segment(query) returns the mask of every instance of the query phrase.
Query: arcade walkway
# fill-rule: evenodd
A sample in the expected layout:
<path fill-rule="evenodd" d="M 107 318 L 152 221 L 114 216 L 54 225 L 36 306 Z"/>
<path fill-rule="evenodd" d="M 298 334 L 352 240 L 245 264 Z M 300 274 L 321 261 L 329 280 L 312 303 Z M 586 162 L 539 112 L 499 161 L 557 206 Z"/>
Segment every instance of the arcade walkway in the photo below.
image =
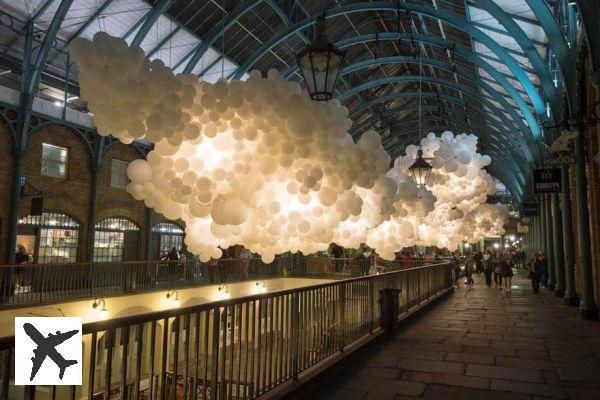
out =
<path fill-rule="evenodd" d="M 563 305 L 562 301 L 543 289 L 538 296 L 532 294 L 528 279 L 514 277 L 512 294 L 505 294 L 497 289 L 485 287 L 482 274 L 475 276 L 476 286 L 469 288 L 462 283 L 455 293 L 398 332 L 389 342 L 380 342 L 366 348 L 328 381 L 315 384 L 322 388 L 313 394 L 303 393 L 304 398 L 343 400 L 375 399 L 380 400 L 423 399 L 471 399 L 475 400 L 564 398 L 585 400 L 600 399 L 600 323 L 581 321 L 577 309 Z"/>

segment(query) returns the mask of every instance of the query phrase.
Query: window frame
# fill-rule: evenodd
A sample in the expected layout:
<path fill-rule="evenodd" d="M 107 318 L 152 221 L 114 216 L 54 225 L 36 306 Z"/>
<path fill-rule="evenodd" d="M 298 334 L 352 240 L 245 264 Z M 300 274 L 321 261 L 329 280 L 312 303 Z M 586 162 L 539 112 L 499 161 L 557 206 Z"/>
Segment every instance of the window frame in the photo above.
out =
<path fill-rule="evenodd" d="M 70 155 L 69 148 L 57 145 L 50 143 L 43 142 L 42 145 L 41 163 L 40 170 L 40 175 L 46 177 L 55 179 L 66 180 L 68 179 L 69 165 Z M 48 173 L 46 168 L 44 172 L 44 162 L 61 163 L 60 161 L 52 160 L 48 159 L 44 157 L 44 147 L 51 147 L 56 149 L 65 150 L 65 163 L 64 161 L 65 171 L 64 176 L 60 176 Z"/>
<path fill-rule="evenodd" d="M 114 158 L 112 159 L 111 160 L 110 181 L 110 187 L 116 189 L 125 189 L 129 181 L 127 174 L 127 169 L 130 162 L 115 158 Z M 125 164 L 124 173 L 125 182 L 123 186 L 115 185 L 114 181 L 113 180 L 113 176 L 115 176 L 114 171 L 114 167 L 115 161 L 119 163 L 121 163 Z"/>

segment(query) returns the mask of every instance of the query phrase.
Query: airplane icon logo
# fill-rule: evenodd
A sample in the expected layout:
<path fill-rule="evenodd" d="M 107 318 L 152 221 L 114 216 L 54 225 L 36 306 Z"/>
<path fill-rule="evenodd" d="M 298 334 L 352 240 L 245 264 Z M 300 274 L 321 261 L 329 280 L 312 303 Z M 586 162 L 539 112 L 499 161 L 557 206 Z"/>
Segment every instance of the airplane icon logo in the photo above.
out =
<path fill-rule="evenodd" d="M 20 385 L 81 385 L 81 350 L 82 346 L 81 335 L 81 319 L 68 317 L 53 317 L 37 318 L 15 318 L 15 384 Z M 55 330 L 59 326 L 62 330 Z"/>
<path fill-rule="evenodd" d="M 79 332 L 78 330 L 74 330 L 63 333 L 57 330 L 55 335 L 50 333 L 46 339 L 31 323 L 25 323 L 23 327 L 25 332 L 38 346 L 34 351 L 35 356 L 31 357 L 32 367 L 30 378 L 31 382 L 36 375 L 47 356 L 60 368 L 59 379 L 63 379 L 64 373 L 67 367 L 78 363 L 78 360 L 67 360 L 59 353 L 57 351 L 55 347 L 73 336 Z"/>

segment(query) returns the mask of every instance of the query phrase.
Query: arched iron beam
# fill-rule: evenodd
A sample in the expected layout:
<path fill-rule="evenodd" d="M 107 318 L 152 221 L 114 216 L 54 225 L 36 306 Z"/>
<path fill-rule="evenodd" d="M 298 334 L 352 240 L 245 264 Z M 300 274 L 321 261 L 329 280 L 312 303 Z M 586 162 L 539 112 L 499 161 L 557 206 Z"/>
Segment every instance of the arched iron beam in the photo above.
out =
<path fill-rule="evenodd" d="M 423 59 L 422 64 L 429 65 L 445 70 L 454 72 L 462 78 L 482 87 L 492 95 L 495 101 L 500 101 L 503 96 L 480 79 L 462 68 L 458 67 L 452 68 L 452 65 L 437 59 Z M 366 60 L 349 65 L 342 70 L 342 74 L 347 74 L 363 68 L 366 68 L 377 65 L 391 63 L 413 63 L 417 64 L 420 62 L 412 57 L 400 56 L 390 56 Z M 511 113 L 512 117 L 520 121 L 520 119 L 516 113 Z M 511 109 L 513 108 L 506 102 L 506 105 Z"/>
<path fill-rule="evenodd" d="M 433 83 L 452 88 L 462 91 L 466 95 L 486 105 L 490 110 L 494 110 L 498 112 L 499 116 L 505 123 L 507 127 L 512 125 L 514 121 L 509 121 L 504 114 L 494 105 L 480 95 L 480 94 L 469 88 L 464 86 L 457 86 L 455 82 L 437 78 L 413 76 L 391 76 L 372 81 L 368 81 L 349 90 L 341 94 L 337 99 L 341 101 L 345 98 L 364 90 L 383 85 L 401 82 L 412 81 L 417 81 L 420 79 L 425 82 L 429 83 Z M 532 158 L 531 150 L 526 143 L 521 143 L 530 151 L 527 153 L 529 158 Z M 524 140 L 524 136 L 527 137 L 527 135 L 519 136 L 520 140 Z"/>
<path fill-rule="evenodd" d="M 113 1 L 114 0 L 106 0 L 102 5 L 98 7 L 96 11 L 89 17 L 86 20 L 67 40 L 67 44 L 66 45 L 70 44 L 72 40 L 80 36 L 86 28 L 92 24 L 94 20 L 96 20 Z"/>
<path fill-rule="evenodd" d="M 236 23 L 240 17 L 264 1 L 265 0 L 250 0 L 241 2 L 224 20 L 222 24 L 215 25 L 204 39 L 182 58 L 180 62 L 173 68 L 174 70 L 189 57 L 190 57 L 182 73 L 191 73 L 191 72 L 202 57 L 209 47 L 213 45 L 218 38 L 228 29 Z"/>
<path fill-rule="evenodd" d="M 381 97 L 377 97 L 358 106 L 351 109 L 349 113 L 350 117 L 362 111 L 375 105 L 399 99 L 408 99 L 419 98 L 419 92 L 400 92 L 386 95 Z M 452 96 L 440 94 L 436 95 L 436 92 L 426 92 L 421 94 L 421 97 L 424 99 L 433 98 L 455 103 L 457 104 L 464 105 L 465 101 L 459 98 Z"/>
<path fill-rule="evenodd" d="M 530 98 L 540 120 L 545 121 L 547 118 L 545 114 L 545 103 L 532 82 L 516 60 L 501 46 L 486 34 L 458 16 L 450 12 L 436 9 L 418 4 L 382 1 L 364 3 L 357 3 L 325 10 L 326 18 L 330 18 L 347 14 L 374 11 L 387 11 L 396 12 L 399 7 L 406 10 L 433 18 L 437 18 L 469 34 L 476 40 L 485 45 L 503 61 L 521 84 Z M 317 18 L 313 16 L 293 25 L 276 35 L 257 49 L 231 76 L 238 79 L 252 67 L 259 59 L 276 45 L 290 36 L 314 24 Z"/>
<path fill-rule="evenodd" d="M 537 120 L 531 112 L 530 108 L 515 88 L 504 76 L 488 63 L 481 56 L 464 46 L 446 41 L 439 37 L 428 35 L 420 35 L 392 32 L 361 35 L 340 40 L 335 44 L 340 48 L 344 48 L 377 40 L 381 41 L 386 40 L 413 40 L 444 48 L 449 48 L 453 46 L 455 53 L 460 55 L 466 59 L 487 72 L 506 92 L 513 100 L 522 113 L 534 137 L 539 138 L 541 135 Z M 294 65 L 284 73 L 284 76 L 288 76 L 297 70 L 297 65 Z M 499 97 L 503 99 L 502 94 L 495 98 L 498 102 Z M 516 120 L 523 125 L 520 117 Z M 509 104 L 507 112 L 513 108 Z M 492 94 L 498 92 L 494 90 Z M 539 152 L 539 147 L 535 152 Z"/>
<path fill-rule="evenodd" d="M 574 90 L 575 74 L 575 68 L 572 67 L 573 53 L 568 44 L 563 30 L 555 17 L 546 0 L 525 0 L 535 15 L 540 24 L 544 30 L 548 38 L 548 43 L 557 58 L 565 83 L 564 87 L 568 90 Z"/>
<path fill-rule="evenodd" d="M 130 45 L 133 46 L 140 46 L 147 34 L 158 19 L 174 2 L 174 0 L 159 0 L 153 7 L 146 17 L 142 25 L 136 34 Z"/>
<path fill-rule="evenodd" d="M 382 115 L 372 116 L 358 123 L 361 127 L 375 124 L 381 116 L 392 116 L 403 111 L 418 111 L 418 104 L 405 104 L 386 111 Z M 483 116 L 483 118 L 470 118 L 471 122 L 482 128 L 487 128 L 486 123 L 490 122 L 486 117 L 486 115 L 477 113 L 478 116 Z M 424 122 L 440 121 L 440 117 L 432 114 L 426 115 L 420 119 Z M 426 105 L 422 107 L 422 111 L 430 111 L 434 112 L 439 109 L 435 106 Z M 415 123 L 419 121 L 418 117 L 409 120 L 403 119 L 394 122 L 397 123 Z M 360 131 L 353 130 L 349 132 L 354 139 L 364 132 L 364 130 Z M 455 109 L 445 110 L 459 117 L 464 118 L 465 113 L 457 113 Z M 452 121 L 456 126 L 461 118 L 457 118 Z M 494 132 L 499 133 L 500 129 L 495 126 Z M 447 128 L 449 128 L 450 121 L 448 121 Z"/>
<path fill-rule="evenodd" d="M 558 115 L 560 101 L 560 97 L 553 83 L 552 78 L 546 64 L 542 59 L 531 39 L 525 33 L 519 25 L 514 20 L 514 19 L 492 0 L 478 0 L 476 6 L 486 11 L 500 23 L 506 30 L 508 35 L 510 35 L 522 49 L 531 63 L 538 76 L 546 98 L 551 105 L 553 111 L 553 115 Z M 538 4 L 544 0 L 537 0 Z"/>

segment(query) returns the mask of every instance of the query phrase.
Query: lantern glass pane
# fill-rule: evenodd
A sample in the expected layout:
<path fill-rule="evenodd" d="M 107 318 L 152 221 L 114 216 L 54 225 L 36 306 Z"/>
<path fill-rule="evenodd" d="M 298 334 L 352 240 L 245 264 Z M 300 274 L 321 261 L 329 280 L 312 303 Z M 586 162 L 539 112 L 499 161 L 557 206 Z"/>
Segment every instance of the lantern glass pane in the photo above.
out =
<path fill-rule="evenodd" d="M 330 53 L 329 66 L 328 75 L 329 75 L 327 83 L 326 92 L 332 94 L 334 90 L 335 84 L 337 80 L 338 74 L 339 74 L 342 62 L 342 57 L 334 53 Z"/>
<path fill-rule="evenodd" d="M 313 70 L 311 61 L 311 57 L 310 53 L 306 53 L 300 57 L 300 65 L 302 73 L 304 77 L 307 89 L 311 94 L 315 92 L 315 82 L 313 74 Z"/>

